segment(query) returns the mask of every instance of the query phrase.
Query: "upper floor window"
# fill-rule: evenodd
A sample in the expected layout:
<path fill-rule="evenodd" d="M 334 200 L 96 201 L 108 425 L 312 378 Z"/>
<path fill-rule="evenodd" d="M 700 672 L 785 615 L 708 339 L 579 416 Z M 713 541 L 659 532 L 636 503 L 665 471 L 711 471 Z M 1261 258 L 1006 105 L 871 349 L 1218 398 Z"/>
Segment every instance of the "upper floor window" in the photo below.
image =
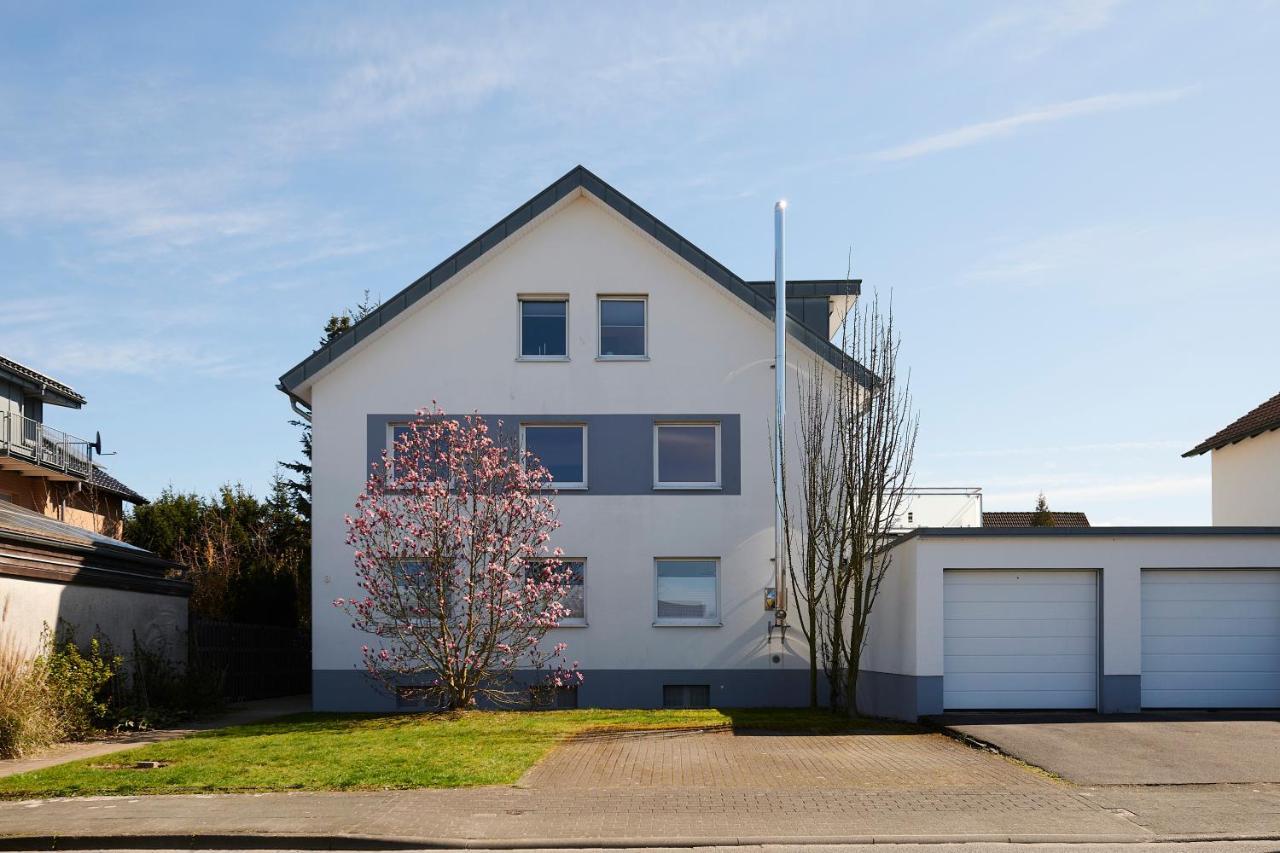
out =
<path fill-rule="evenodd" d="M 654 426 L 654 469 L 655 488 L 704 489 L 721 488 L 720 424 L 716 423 L 659 423 Z"/>
<path fill-rule="evenodd" d="M 646 323 L 647 303 L 645 297 L 599 297 L 599 357 L 604 358 L 643 358 L 647 356 L 647 332 Z"/>
<path fill-rule="evenodd" d="M 437 479 L 449 477 L 449 465 L 447 461 L 442 461 L 439 457 L 449 450 L 442 438 L 428 447 L 418 446 L 414 451 L 418 457 L 417 462 L 424 480 Z M 413 466 L 405 467 L 405 462 L 398 458 L 400 446 L 411 436 L 415 429 L 412 424 L 388 424 L 387 455 L 392 462 L 389 478 L 393 484 L 408 472 Z"/>
<path fill-rule="evenodd" d="M 521 297 L 519 301 L 520 307 L 520 357 L 530 359 L 567 359 L 568 298 L 562 297 Z"/>
<path fill-rule="evenodd" d="M 542 424 L 521 425 L 521 449 L 531 454 L 549 471 L 552 480 L 551 485 L 557 489 L 585 489 L 587 485 L 586 425 Z"/>

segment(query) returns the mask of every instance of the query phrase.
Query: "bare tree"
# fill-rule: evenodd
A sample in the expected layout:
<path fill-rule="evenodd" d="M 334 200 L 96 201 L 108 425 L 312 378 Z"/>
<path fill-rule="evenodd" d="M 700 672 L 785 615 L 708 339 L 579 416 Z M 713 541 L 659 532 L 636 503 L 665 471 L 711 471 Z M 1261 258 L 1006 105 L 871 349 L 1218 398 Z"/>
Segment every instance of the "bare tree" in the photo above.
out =
<path fill-rule="evenodd" d="M 799 469 L 794 483 L 787 458 L 783 455 L 782 471 L 784 567 L 795 605 L 788 610 L 793 614 L 808 647 L 809 663 L 809 705 L 816 708 L 819 703 L 819 669 L 826 670 L 827 644 L 830 634 L 826 621 L 830 608 L 827 600 L 836 556 L 843 551 L 845 491 L 839 487 L 841 467 L 833 426 L 835 421 L 833 385 L 825 376 L 826 366 L 815 361 L 812 372 L 798 382 L 799 403 L 796 425 L 796 445 L 799 451 Z"/>
<path fill-rule="evenodd" d="M 796 429 L 800 462 L 796 479 L 784 468 L 784 554 L 797 623 L 810 647 L 810 704 L 817 705 L 819 662 L 826 676 L 832 709 L 857 713 L 857 681 L 871 614 L 892 558 L 885 547 L 910 483 L 918 423 L 910 392 L 909 374 L 899 371 L 900 338 L 891 305 L 884 310 L 875 296 L 868 305 L 858 304 L 843 323 L 842 354 L 834 379 L 827 380 L 820 365 L 800 385 L 800 403 Z"/>
<path fill-rule="evenodd" d="M 856 307 L 844 325 L 842 352 L 847 360 L 837 385 L 836 424 L 844 503 L 848 518 L 847 550 L 833 572 L 833 601 L 840 612 L 833 613 L 830 625 L 837 664 L 833 686 L 843 686 L 843 695 L 832 699 L 851 715 L 857 712 L 857 681 L 871 613 L 892 558 L 886 546 L 895 520 L 900 515 L 910 483 L 919 420 L 910 392 L 910 373 L 899 373 L 900 338 L 891 303 L 883 310 L 877 295 L 868 305 Z"/>

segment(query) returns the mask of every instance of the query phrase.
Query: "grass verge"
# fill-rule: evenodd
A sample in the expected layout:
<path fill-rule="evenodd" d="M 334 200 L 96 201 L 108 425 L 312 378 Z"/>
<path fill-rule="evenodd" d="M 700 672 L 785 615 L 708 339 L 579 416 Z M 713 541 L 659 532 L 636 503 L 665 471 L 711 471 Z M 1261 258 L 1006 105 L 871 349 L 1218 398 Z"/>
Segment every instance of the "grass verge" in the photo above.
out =
<path fill-rule="evenodd" d="M 374 790 L 511 784 L 559 742 L 583 732 L 688 729 L 710 727 L 826 734 L 854 731 L 885 732 L 919 731 L 898 724 L 842 718 L 819 710 L 605 710 L 586 709 L 529 713 L 480 711 L 446 715 L 303 714 L 256 725 L 232 727 L 0 779 L 0 799 L 76 796 L 318 790 Z M 161 766 L 137 770 L 138 762 L 155 762 Z"/>

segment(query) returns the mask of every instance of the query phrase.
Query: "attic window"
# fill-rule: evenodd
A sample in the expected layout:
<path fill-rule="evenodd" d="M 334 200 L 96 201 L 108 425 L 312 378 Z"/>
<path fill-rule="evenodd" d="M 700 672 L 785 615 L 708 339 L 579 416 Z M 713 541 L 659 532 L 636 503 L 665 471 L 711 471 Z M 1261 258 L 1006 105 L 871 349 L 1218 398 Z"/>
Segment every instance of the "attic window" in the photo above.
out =
<path fill-rule="evenodd" d="M 599 297 L 599 356 L 604 359 L 642 359 L 647 355 L 646 336 L 646 301 L 644 297 Z"/>
<path fill-rule="evenodd" d="M 520 297 L 520 358 L 525 359 L 567 360 L 567 297 Z"/>

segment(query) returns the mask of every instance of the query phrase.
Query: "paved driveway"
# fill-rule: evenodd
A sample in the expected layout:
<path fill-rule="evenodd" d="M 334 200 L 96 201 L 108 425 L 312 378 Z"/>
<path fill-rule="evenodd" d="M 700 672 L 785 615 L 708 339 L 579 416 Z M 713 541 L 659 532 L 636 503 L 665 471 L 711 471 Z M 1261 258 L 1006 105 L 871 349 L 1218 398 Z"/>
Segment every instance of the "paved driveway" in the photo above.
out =
<path fill-rule="evenodd" d="M 952 714 L 939 719 L 952 730 L 998 747 L 1003 752 L 1083 785 L 1155 785 L 1280 783 L 1280 714 L 1172 713 L 1114 716 L 1080 713 L 1006 713 Z"/>

